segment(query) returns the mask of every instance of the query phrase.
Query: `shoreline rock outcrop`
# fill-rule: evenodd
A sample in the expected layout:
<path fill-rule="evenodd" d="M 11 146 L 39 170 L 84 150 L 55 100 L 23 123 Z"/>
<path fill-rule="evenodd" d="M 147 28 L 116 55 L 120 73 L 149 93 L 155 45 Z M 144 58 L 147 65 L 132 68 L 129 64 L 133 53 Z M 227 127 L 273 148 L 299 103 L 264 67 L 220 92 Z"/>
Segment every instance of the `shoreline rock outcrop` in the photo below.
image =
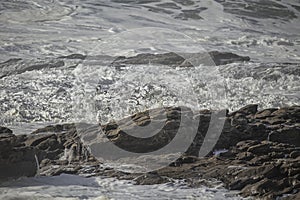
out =
<path fill-rule="evenodd" d="M 199 158 L 198 155 L 207 133 L 212 116 L 212 111 L 204 110 L 195 113 L 188 108 L 180 107 L 171 107 L 164 109 L 156 109 L 149 111 L 141 112 L 127 118 L 96 127 L 87 125 L 86 131 L 94 131 L 98 138 L 98 146 L 105 139 L 126 150 L 134 152 L 144 152 L 151 151 L 169 144 L 181 128 L 183 134 L 182 141 L 189 138 L 184 138 L 184 134 L 194 130 L 188 126 L 188 122 L 195 120 L 198 124 L 195 137 L 191 139 L 190 147 L 182 155 L 179 159 L 169 165 L 149 173 L 132 173 L 119 171 L 104 165 L 91 154 L 89 146 L 85 146 L 79 133 L 78 127 L 74 124 L 52 125 L 35 131 L 28 135 L 14 135 L 10 129 L 0 126 L 0 182 L 24 176 L 53 176 L 65 173 L 87 176 L 104 176 L 135 180 L 137 184 L 156 184 L 170 181 L 169 178 L 178 179 L 184 179 L 192 187 L 196 187 L 202 184 L 206 184 L 204 180 L 217 179 L 223 182 L 225 187 L 232 190 L 239 190 L 242 196 L 252 196 L 256 198 L 271 199 L 298 199 L 300 192 L 300 106 L 292 106 L 281 108 L 274 108 L 258 110 L 258 105 L 249 105 L 231 113 L 224 112 L 224 121 L 220 136 L 209 153 L 204 157 Z M 127 131 L 131 132 L 140 127 L 145 127 L 151 122 L 161 122 L 162 118 L 165 120 L 161 130 L 155 135 L 151 135 L 151 129 L 148 130 L 149 137 L 140 139 L 126 134 Z M 188 121 L 182 122 L 182 115 Z M 102 132 L 97 132 L 100 128 Z"/>

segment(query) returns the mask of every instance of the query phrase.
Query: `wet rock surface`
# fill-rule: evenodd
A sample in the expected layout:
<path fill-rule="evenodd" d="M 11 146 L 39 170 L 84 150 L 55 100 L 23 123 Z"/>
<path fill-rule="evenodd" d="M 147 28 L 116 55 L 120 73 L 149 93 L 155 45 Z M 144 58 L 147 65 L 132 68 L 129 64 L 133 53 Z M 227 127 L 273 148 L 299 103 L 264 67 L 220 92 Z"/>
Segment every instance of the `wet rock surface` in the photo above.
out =
<path fill-rule="evenodd" d="M 131 57 L 118 57 L 112 64 L 115 66 L 127 64 L 147 64 L 151 63 L 152 64 L 167 65 L 173 67 L 191 67 L 197 65 L 203 64 L 212 65 L 223 65 L 236 62 L 250 61 L 250 58 L 246 56 L 239 56 L 239 55 L 227 52 L 212 51 L 205 53 L 176 53 L 170 52 L 172 53 L 156 54 L 139 54 L 135 56 Z M 181 17 L 186 17 L 185 15 Z"/>
<path fill-rule="evenodd" d="M 149 173 L 135 173 L 123 172 L 104 165 L 91 154 L 89 147 L 84 145 L 82 141 L 84 140 L 79 133 L 78 125 L 73 124 L 53 125 L 37 130 L 28 135 L 15 135 L 8 128 L 0 127 L 0 180 L 4 181 L 23 176 L 55 176 L 63 173 L 87 176 L 101 176 L 135 180 L 137 184 L 155 184 L 167 182 L 171 179 L 184 179 L 192 188 L 205 184 L 210 185 L 205 180 L 217 179 L 223 182 L 225 187 L 232 190 L 239 190 L 242 196 L 252 196 L 256 198 L 273 199 L 279 197 L 283 199 L 298 199 L 300 191 L 300 106 L 295 106 L 258 110 L 258 105 L 252 104 L 230 114 L 226 110 L 223 117 L 217 115 L 217 119 L 224 119 L 221 134 L 214 146 L 205 157 L 197 157 L 205 139 L 214 112 L 207 110 L 196 112 L 184 107 L 170 107 L 163 109 L 155 109 L 139 113 L 118 121 L 114 121 L 104 125 L 89 125 L 79 126 L 89 132 L 94 132 L 98 145 L 104 144 L 108 140 L 119 147 L 132 152 L 142 152 L 153 151 L 169 144 L 182 126 L 182 140 L 190 140 L 190 146 L 179 159 L 165 167 Z M 140 136 L 138 131 L 134 137 L 125 133 L 131 132 L 141 127 L 146 127 L 151 122 L 164 122 L 161 130 L 154 134 L 149 131 Z M 194 130 L 187 122 L 198 122 L 195 138 L 185 138 L 184 135 Z"/>
<path fill-rule="evenodd" d="M 232 147 L 225 153 L 205 158 L 193 158 L 195 161 L 191 163 L 180 162 L 175 166 L 170 166 L 157 171 L 157 176 L 165 177 L 165 176 L 177 179 L 184 179 L 192 186 L 196 186 L 204 183 L 198 181 L 203 179 L 208 180 L 215 178 L 222 181 L 227 188 L 233 190 L 240 190 L 241 196 L 251 196 L 259 198 L 274 199 L 277 197 L 281 197 L 285 194 L 290 194 L 291 196 L 299 192 L 299 156 L 292 156 L 295 152 L 299 153 L 299 148 L 291 145 L 267 141 L 247 140 L 249 141 L 243 141 Z M 144 179 L 140 179 L 138 183 L 143 183 Z M 157 183 L 156 178 L 153 179 L 153 183 Z M 151 182 L 149 176 L 147 182 Z"/>

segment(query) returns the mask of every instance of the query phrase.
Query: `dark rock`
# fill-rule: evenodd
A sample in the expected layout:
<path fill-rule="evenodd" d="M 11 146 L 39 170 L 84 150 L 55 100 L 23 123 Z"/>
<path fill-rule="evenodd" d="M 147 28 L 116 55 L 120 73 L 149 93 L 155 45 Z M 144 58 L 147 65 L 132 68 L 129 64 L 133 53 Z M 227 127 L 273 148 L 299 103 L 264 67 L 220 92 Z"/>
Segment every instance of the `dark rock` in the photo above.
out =
<path fill-rule="evenodd" d="M 179 15 L 175 16 L 175 20 L 176 19 L 186 20 L 191 19 L 197 20 L 204 19 L 199 15 L 202 10 L 196 9 L 194 10 L 180 10 L 182 11 Z M 208 8 L 202 8 L 205 10 Z"/>
<path fill-rule="evenodd" d="M 274 125 L 286 123 L 286 120 L 279 117 L 273 117 L 269 118 L 269 117 L 264 120 L 262 121 L 266 124 L 269 124 Z"/>
<path fill-rule="evenodd" d="M 59 61 L 55 60 L 45 61 L 36 61 L 35 64 L 32 64 L 33 61 L 29 62 L 21 59 L 11 59 L 3 63 L 0 63 L 0 70 L 1 68 L 0 74 L 0 78 L 15 74 L 19 74 L 23 73 L 27 71 L 31 71 L 44 69 L 57 68 L 61 67 L 65 65 L 64 61 L 60 60 Z"/>
<path fill-rule="evenodd" d="M 267 109 L 257 112 L 254 117 L 258 119 L 264 119 L 268 117 L 272 117 L 275 116 L 271 114 L 276 111 L 277 110 L 279 110 L 275 108 L 273 109 Z"/>
<path fill-rule="evenodd" d="M 289 194 L 283 198 L 281 199 L 286 200 L 299 200 L 300 198 L 300 192 L 299 192 L 295 194 Z"/>
<path fill-rule="evenodd" d="M 148 63 L 155 64 L 166 65 L 174 67 L 182 66 L 185 60 L 183 57 L 175 53 L 165 53 L 163 54 L 140 54 L 136 56 L 132 57 L 127 57 L 129 58 L 123 57 L 118 57 L 113 63 L 113 65 L 118 64 L 118 65 L 123 64 L 132 64 L 136 65 L 141 64 L 150 64 Z M 187 66 L 191 67 L 192 66 L 191 64 L 187 65 Z"/>
<path fill-rule="evenodd" d="M 213 52 L 209 52 L 209 54 L 216 65 L 225 65 L 231 63 L 237 62 L 241 62 L 250 61 L 250 57 L 246 56 L 240 56 L 236 54 L 225 52 L 211 51 Z"/>
<path fill-rule="evenodd" d="M 273 112 L 272 115 L 277 116 L 278 118 L 289 119 L 293 119 L 291 120 L 295 123 L 299 123 L 300 121 L 300 106 L 289 106 L 291 107 L 287 107 L 281 108 Z"/>
<path fill-rule="evenodd" d="M 114 66 L 118 66 L 126 64 L 131 64 L 136 65 L 147 64 L 151 63 L 152 64 L 164 65 L 174 67 L 191 67 L 195 65 L 205 64 L 210 65 L 223 65 L 235 62 L 248 61 L 250 60 L 250 58 L 241 56 L 232 53 L 213 51 L 206 53 L 199 53 L 189 54 L 185 53 L 179 54 L 171 52 L 172 53 L 156 54 L 151 54 L 147 53 L 145 54 L 141 54 L 131 57 L 119 57 L 111 64 Z"/>
<path fill-rule="evenodd" d="M 234 116 L 239 114 L 246 115 L 255 115 L 257 113 L 258 105 L 256 104 L 250 104 L 252 105 L 248 105 L 242 108 L 237 111 L 236 111 L 232 113 L 228 115 L 230 116 Z"/>
<path fill-rule="evenodd" d="M 144 7 L 148 8 L 149 11 L 157 13 L 171 14 L 175 13 L 173 11 L 159 7 L 147 6 Z"/>
<path fill-rule="evenodd" d="M 253 146 L 251 146 L 246 150 L 249 152 L 253 153 L 257 155 L 262 155 L 269 151 L 270 149 L 271 144 L 269 143 L 261 143 Z"/>
<path fill-rule="evenodd" d="M 249 152 L 241 152 L 243 153 L 239 153 L 237 156 L 238 159 L 241 160 L 249 161 L 253 159 L 255 156 L 253 153 Z"/>
<path fill-rule="evenodd" d="M 76 161 L 82 164 L 86 161 L 95 161 L 84 146 L 80 143 L 80 139 L 72 125 L 59 125 L 57 126 L 50 126 L 39 130 L 40 134 L 22 135 L 15 136 L 11 133 L 4 133 L 0 134 L 0 181 L 3 181 L 24 176 L 33 176 L 40 171 L 47 171 L 46 174 L 57 175 L 61 173 L 78 173 L 78 168 L 72 169 L 67 167 L 68 164 Z M 60 169 L 55 168 L 46 170 L 47 167 L 45 163 L 51 164 L 53 161 L 62 159 L 66 164 L 62 165 Z M 39 166 L 39 162 L 44 164 Z M 54 130 L 58 133 L 53 134 Z"/>
<path fill-rule="evenodd" d="M 0 153 L 0 181 L 5 181 L 13 178 L 17 178 L 23 176 L 34 176 L 36 173 L 37 169 L 37 165 L 35 157 L 36 153 L 35 149 L 34 148 L 26 147 L 21 147 L 19 148 L 11 148 L 10 150 L 2 151 Z"/>
<path fill-rule="evenodd" d="M 293 127 L 287 127 L 274 131 L 272 131 L 269 137 L 269 139 L 270 141 L 286 143 L 292 144 L 296 146 L 300 147 L 300 127 L 295 126 Z"/>
<path fill-rule="evenodd" d="M 34 147 L 39 145 L 42 142 L 49 139 L 50 138 L 56 137 L 56 135 L 54 134 L 49 134 L 45 135 L 41 135 L 29 136 L 25 143 L 26 143 L 26 145 L 30 146 L 34 146 Z"/>
<path fill-rule="evenodd" d="M 173 166 L 175 167 L 180 166 L 184 164 L 193 163 L 197 161 L 198 159 L 198 157 L 192 156 L 182 156 L 179 158 L 174 162 L 169 165 L 169 166 Z"/>
<path fill-rule="evenodd" d="M 298 174 L 300 169 L 300 165 L 295 159 L 291 159 L 287 157 L 282 157 L 279 161 L 276 156 L 272 157 L 265 156 L 262 152 L 264 151 L 269 152 L 273 149 L 277 149 L 273 154 L 279 154 L 297 151 L 295 147 L 290 145 L 284 145 L 267 141 L 262 142 L 258 141 L 242 141 L 236 146 L 230 149 L 231 154 L 226 155 L 226 157 L 222 158 L 222 153 L 220 158 L 215 157 L 202 159 L 198 159 L 194 162 L 190 164 L 178 165 L 174 169 L 167 167 L 158 171 L 159 176 L 167 176 L 173 178 L 180 178 L 192 181 L 195 177 L 202 178 L 216 178 L 223 181 L 228 189 L 241 190 L 242 196 L 253 196 L 261 198 L 272 199 L 291 192 L 295 189 L 299 191 L 300 184 L 297 185 L 295 181 L 294 176 Z M 248 155 L 251 157 L 255 156 L 256 160 L 265 160 L 257 165 L 252 165 L 247 156 L 247 149 L 254 150 L 255 154 Z M 195 185 L 192 182 L 191 185 Z M 234 152 L 239 152 L 238 154 Z"/>
<path fill-rule="evenodd" d="M 300 156 L 300 151 L 294 151 L 290 153 L 289 157 L 294 158 L 296 158 Z"/>
<path fill-rule="evenodd" d="M 272 19 L 281 20 L 285 21 L 290 20 L 297 18 L 297 16 L 294 12 L 294 11 L 288 8 L 288 6 L 283 5 L 276 1 L 271 1 L 267 0 L 261 1 L 251 1 L 247 2 L 241 1 L 215 0 L 218 2 L 223 5 L 224 11 L 224 12 L 233 14 L 242 19 L 252 21 L 256 18 L 257 19 Z"/>
<path fill-rule="evenodd" d="M 13 132 L 13 131 L 5 127 L 0 126 L 0 134 L 12 134 Z"/>
<path fill-rule="evenodd" d="M 73 54 L 66 56 L 61 56 L 57 58 L 64 59 L 77 59 L 84 60 L 86 57 L 86 55 L 78 54 Z"/>
<path fill-rule="evenodd" d="M 255 179 L 246 177 L 245 179 L 244 177 L 233 181 L 233 182 L 228 185 L 229 189 L 232 190 L 241 190 L 246 186 L 250 184 L 252 184 L 258 181 Z"/>
<path fill-rule="evenodd" d="M 146 173 L 148 174 L 142 175 L 134 179 L 138 184 L 143 185 L 147 185 L 160 184 L 165 183 L 170 181 L 167 177 L 163 177 L 157 174 L 150 173 Z"/>
<path fill-rule="evenodd" d="M 266 109 L 262 111 L 257 111 L 257 105 L 250 105 L 228 115 L 224 112 L 225 123 L 220 136 L 209 153 L 205 157 L 199 158 L 197 157 L 210 126 L 212 111 L 205 110 L 193 113 L 191 109 L 183 107 L 171 107 L 164 109 L 154 109 L 150 111 L 144 111 L 123 119 L 100 126 L 84 124 L 78 130 L 74 124 L 48 126 L 29 135 L 14 135 L 7 129 L 3 128 L 0 137 L 0 181 L 23 176 L 34 176 L 38 170 L 41 176 L 52 176 L 66 173 L 90 176 L 101 176 L 135 180 L 137 184 L 156 184 L 168 182 L 173 179 L 184 179 L 191 187 L 197 187 L 208 182 L 199 181 L 217 179 L 223 182 L 228 189 L 240 190 L 241 195 L 265 199 L 298 199 L 300 188 L 300 169 L 299 106 L 294 106 L 277 109 Z M 178 145 L 189 140 L 190 148 L 178 159 L 169 165 L 150 173 L 127 173 L 118 171 L 114 169 L 101 167 L 100 163 L 82 142 L 88 136 L 90 141 L 97 139 L 97 144 L 103 145 L 107 142 L 111 142 L 121 148 L 134 152 L 146 152 L 156 150 L 168 144 L 176 135 L 179 128 L 183 129 Z M 144 133 L 134 131 L 147 126 L 151 122 L 160 122 L 163 121 L 162 131 L 154 129 Z M 187 138 L 189 131 L 196 131 L 195 138 Z M 226 149 L 222 154 L 212 155 L 214 150 Z M 192 121 L 198 124 L 197 130 L 188 125 Z M 272 121 L 280 120 L 280 123 L 272 123 Z M 183 115 L 187 121 L 181 121 Z M 94 133 L 87 136 L 83 133 Z M 126 133 L 133 132 L 135 136 Z M 22 170 L 17 168 L 22 165 Z M 105 154 L 110 155 L 109 150 Z"/>
<path fill-rule="evenodd" d="M 75 124 L 58 124 L 56 125 L 50 125 L 43 128 L 38 129 L 31 133 L 31 134 L 46 133 L 54 133 L 65 132 L 76 128 Z"/>
<path fill-rule="evenodd" d="M 0 181 L 3 181 L 24 176 L 34 176 L 37 170 L 37 163 L 36 156 L 40 153 L 33 147 L 27 146 L 23 143 L 26 139 L 26 136 L 16 136 L 6 129 L 4 129 L 6 133 L 0 134 Z"/>
<path fill-rule="evenodd" d="M 17 138 L 14 134 L 10 133 L 4 133 L 0 134 L 0 153 L 4 153 L 10 150 L 16 145 L 17 145 Z"/>
<path fill-rule="evenodd" d="M 162 4 L 157 4 L 157 6 L 165 8 L 176 9 L 181 9 L 181 7 L 174 3 L 160 3 Z"/>
<path fill-rule="evenodd" d="M 191 0 L 175 0 L 173 1 L 184 6 L 190 6 L 195 4 L 195 2 Z"/>
<path fill-rule="evenodd" d="M 106 137 L 118 147 L 130 152 L 140 153 L 144 152 L 151 152 L 160 149 L 165 146 L 172 141 L 179 129 L 181 123 L 183 127 L 181 120 L 181 115 L 185 115 L 188 119 L 192 120 L 193 115 L 190 109 L 176 107 L 174 108 L 168 108 L 162 111 L 158 110 L 154 110 L 151 119 L 153 123 L 158 122 L 158 123 L 163 122 L 162 130 L 157 130 L 154 125 L 154 129 L 147 129 L 147 135 L 141 135 L 145 132 L 139 132 L 138 127 L 144 126 L 150 123 L 149 114 L 148 112 L 144 112 L 138 113 L 129 118 L 103 126 L 104 133 L 105 133 L 104 137 Z M 185 132 L 190 131 L 191 127 L 184 127 L 180 132 Z M 189 138 L 184 139 L 184 134 L 182 134 L 182 141 L 186 140 L 190 141 Z M 161 116 L 165 116 L 167 118 L 162 121 Z M 135 134 L 133 136 L 127 133 Z"/>

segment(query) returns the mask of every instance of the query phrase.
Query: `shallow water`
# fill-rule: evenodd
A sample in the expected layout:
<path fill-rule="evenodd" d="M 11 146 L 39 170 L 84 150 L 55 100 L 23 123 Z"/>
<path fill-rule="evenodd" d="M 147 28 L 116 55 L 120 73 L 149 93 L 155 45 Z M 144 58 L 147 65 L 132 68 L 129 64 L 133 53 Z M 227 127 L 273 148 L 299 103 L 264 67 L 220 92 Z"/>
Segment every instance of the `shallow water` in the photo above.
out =
<path fill-rule="evenodd" d="M 79 199 L 108 200 L 113 199 L 117 200 L 138 199 L 142 200 L 159 198 L 160 199 L 198 199 L 217 200 L 230 199 L 237 200 L 242 199 L 237 196 L 236 192 L 230 192 L 224 189 L 220 184 L 213 188 L 202 187 L 195 189 L 190 188 L 182 181 L 174 181 L 169 183 L 156 185 L 146 185 L 144 186 L 136 185 L 131 181 L 122 181 L 110 178 L 87 178 L 71 175 L 64 174 L 57 177 L 47 177 L 25 178 L 13 182 L 7 183 L 2 187 L 0 189 L 0 198 L 9 200 L 12 199 L 24 199 L 28 200 L 41 199 L 56 199 L 54 200 L 62 199 L 75 200 Z"/>

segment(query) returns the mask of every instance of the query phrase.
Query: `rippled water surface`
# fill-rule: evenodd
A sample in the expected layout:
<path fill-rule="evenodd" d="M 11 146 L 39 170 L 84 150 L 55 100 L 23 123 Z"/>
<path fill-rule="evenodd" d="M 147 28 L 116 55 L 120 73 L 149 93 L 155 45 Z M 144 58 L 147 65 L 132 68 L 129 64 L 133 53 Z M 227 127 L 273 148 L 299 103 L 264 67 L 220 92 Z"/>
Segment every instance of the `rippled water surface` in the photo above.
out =
<path fill-rule="evenodd" d="M 104 200 L 114 199 L 118 200 L 137 199 L 143 200 L 150 199 L 156 199 L 156 198 L 165 200 L 170 199 L 194 199 L 221 200 L 226 199 L 239 200 L 243 199 L 237 196 L 236 192 L 229 192 L 223 188 L 220 184 L 213 188 L 202 187 L 195 189 L 190 188 L 182 181 L 174 181 L 169 183 L 157 185 L 151 185 L 139 186 L 130 181 L 121 181 L 110 178 L 86 178 L 64 174 L 58 177 L 50 177 L 26 178 L 7 184 L 0 189 L 0 198 L 5 199 L 31 199 L 29 200 L 38 199 L 51 199 L 60 200 L 64 199 L 73 200 L 83 199 Z"/>
<path fill-rule="evenodd" d="M 250 55 L 254 59 L 284 61 L 299 60 L 299 1 L 295 0 L 285 1 L 266 0 L 262 1 L 244 0 L 233 1 L 229 0 L 206 1 L 196 0 L 148 0 L 130 0 L 120 1 L 116 0 L 100 1 L 55 0 L 47 1 L 38 0 L 24 1 L 10 1 L 4 0 L 0 2 L 1 40 L 1 59 L 4 61 L 12 57 L 37 58 L 48 56 L 59 56 L 71 53 L 83 53 L 92 54 L 91 50 L 102 41 L 118 33 L 135 28 L 148 27 L 154 27 L 165 28 L 186 34 L 196 40 L 208 50 L 212 49 L 232 51 L 243 54 Z M 122 46 L 129 45 L 124 40 Z"/>

